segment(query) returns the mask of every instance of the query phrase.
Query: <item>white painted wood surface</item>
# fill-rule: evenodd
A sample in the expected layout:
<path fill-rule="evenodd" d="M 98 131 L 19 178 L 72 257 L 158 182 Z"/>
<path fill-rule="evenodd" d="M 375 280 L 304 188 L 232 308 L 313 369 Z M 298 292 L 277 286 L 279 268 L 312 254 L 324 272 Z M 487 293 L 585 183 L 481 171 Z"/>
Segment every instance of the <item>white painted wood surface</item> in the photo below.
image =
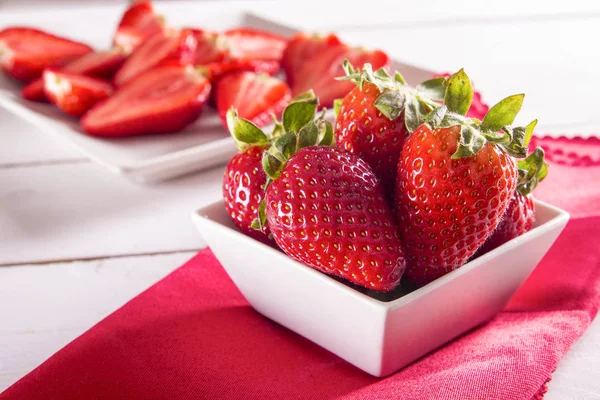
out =
<path fill-rule="evenodd" d="M 221 167 L 159 185 L 139 186 L 112 175 L 54 139 L 50 139 L 6 112 L 0 111 L 0 308 L 0 392 L 80 334 L 191 257 L 204 244 L 189 221 L 190 211 L 219 197 Z M 225 19 L 228 11 L 245 8 L 306 29 L 338 32 L 351 43 L 380 47 L 402 60 L 442 72 L 464 66 L 490 103 L 516 91 L 528 93 L 522 115 L 540 118 L 540 131 L 559 135 L 600 133 L 600 123 L 592 105 L 600 90 L 599 56 L 593 43 L 600 34 L 600 3 L 595 1 L 495 2 L 433 0 L 426 2 L 380 2 L 374 8 L 345 3 L 303 2 L 299 4 L 249 1 L 205 2 L 162 2 L 157 5 L 172 22 L 193 22 L 194 12 L 220 12 Z M 597 320 L 558 366 L 546 399 L 600 399 L 600 324 Z M 0 27 L 17 23 L 41 26 L 58 32 L 73 33 L 73 25 L 64 20 L 76 21 L 93 14 L 95 23 L 114 24 L 123 8 L 115 0 L 108 5 L 60 0 L 55 6 L 42 2 L 48 9 L 43 18 L 31 12 L 31 7 L 41 7 L 42 1 L 8 1 L 0 4 Z M 83 33 L 85 39 L 97 46 L 107 43 L 106 35 L 91 29 Z"/>

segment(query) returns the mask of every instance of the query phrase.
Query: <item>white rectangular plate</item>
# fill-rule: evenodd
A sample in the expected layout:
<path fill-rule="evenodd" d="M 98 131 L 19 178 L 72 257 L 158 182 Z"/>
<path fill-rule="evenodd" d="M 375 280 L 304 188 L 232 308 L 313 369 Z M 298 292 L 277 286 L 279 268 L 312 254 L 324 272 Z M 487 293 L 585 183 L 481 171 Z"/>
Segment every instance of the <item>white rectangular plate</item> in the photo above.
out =
<path fill-rule="evenodd" d="M 136 181 L 145 182 L 160 181 L 227 162 L 237 150 L 215 111 L 207 105 L 198 121 L 179 133 L 117 139 L 94 138 L 83 134 L 77 120 L 65 115 L 49 104 L 41 104 L 27 101 L 21 98 L 19 85 L 2 75 L 0 79 L 0 105 L 33 125 L 38 129 L 61 138 L 77 148 L 86 156 L 116 173 Z M 247 12 L 228 13 L 226 17 L 214 11 L 205 13 L 202 5 L 189 3 L 187 8 L 175 7 L 171 8 L 164 4 L 159 9 L 174 26 L 196 26 L 219 30 L 224 30 L 237 26 L 247 26 L 271 31 L 288 37 L 299 31 L 295 28 L 280 24 Z M 403 64 L 394 60 L 392 68 L 400 70 L 411 84 L 431 77 L 432 72 L 416 67 Z M 99 30 L 103 27 L 108 27 L 104 33 L 107 41 L 115 24 L 113 14 L 98 14 L 92 27 L 86 25 L 86 29 Z M 19 21 L 0 20 L 0 29 L 4 26 L 18 23 L 36 26 L 41 13 L 37 12 Z M 57 25 L 56 29 L 46 23 L 40 27 L 62 35 L 59 19 L 55 19 Z M 95 32 L 90 37 L 88 42 L 95 46 L 102 32 Z"/>

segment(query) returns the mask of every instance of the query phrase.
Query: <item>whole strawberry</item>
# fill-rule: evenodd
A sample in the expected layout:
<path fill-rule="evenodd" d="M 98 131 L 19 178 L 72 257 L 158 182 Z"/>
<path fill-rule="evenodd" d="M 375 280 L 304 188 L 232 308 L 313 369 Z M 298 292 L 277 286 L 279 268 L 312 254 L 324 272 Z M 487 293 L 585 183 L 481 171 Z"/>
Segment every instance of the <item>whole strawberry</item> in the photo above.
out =
<path fill-rule="evenodd" d="M 407 259 L 406 278 L 415 285 L 421 286 L 461 266 L 468 260 L 496 229 L 510 202 L 520 173 L 515 157 L 524 157 L 533 126 L 514 128 L 510 127 L 522 104 L 523 95 L 510 96 L 491 108 L 482 122 L 464 117 L 470 105 L 472 94 L 469 77 L 461 70 L 446 82 L 447 89 L 443 106 L 433 111 L 426 119 L 426 123 L 417 128 L 405 142 L 398 167 L 396 194 L 397 221 L 400 227 Z"/>
<path fill-rule="evenodd" d="M 346 61 L 343 66 L 347 76 L 340 79 L 353 81 L 357 86 L 343 98 L 336 117 L 335 134 L 337 146 L 358 155 L 369 164 L 378 178 L 382 181 L 388 200 L 392 200 L 394 195 L 398 163 L 405 139 L 422 121 L 424 115 L 439 106 L 428 95 L 441 102 L 444 93 L 443 78 L 438 78 L 427 81 L 415 88 L 409 87 L 398 72 L 393 81 L 384 69 L 373 72 L 370 64 L 365 64 L 362 71 L 356 70 Z"/>
<path fill-rule="evenodd" d="M 262 166 L 262 159 L 264 150 L 269 144 L 269 139 L 260 129 L 248 121 L 237 117 L 236 113 L 232 108 L 227 114 L 228 127 L 241 152 L 237 154 L 228 162 L 223 178 L 222 191 L 226 209 L 233 222 L 241 232 L 268 245 L 275 245 L 267 225 L 261 231 L 251 225 L 258 217 L 259 206 L 264 197 L 265 187 L 267 178 Z"/>
<path fill-rule="evenodd" d="M 515 238 L 525 233 L 531 229 L 535 221 L 535 205 L 531 193 L 539 181 L 543 180 L 547 174 L 547 166 L 544 162 L 544 153 L 541 148 L 537 148 L 527 159 L 519 162 L 521 168 L 520 171 L 524 171 L 526 166 L 528 171 L 534 171 L 529 178 L 522 173 L 509 205 L 500 223 L 494 232 L 484 244 L 477 252 L 476 256 L 482 255 Z"/>
<path fill-rule="evenodd" d="M 326 273 L 344 278 L 360 286 L 383 292 L 389 291 L 397 286 L 405 267 L 402 247 L 392 211 L 386 201 L 382 186 L 367 163 L 354 154 L 331 146 L 333 139 L 333 125 L 324 119 L 324 114 L 314 120 L 314 114 L 318 106 L 311 92 L 296 98 L 283 112 L 282 123 L 275 128 L 280 134 L 264 153 L 262 163 L 267 176 L 266 196 L 254 225 L 262 229 L 266 224 L 278 246 L 291 257 L 311 267 Z"/>
<path fill-rule="evenodd" d="M 383 292 L 390 291 L 397 286 L 405 266 L 402 248 L 393 215 L 386 201 L 382 186 L 368 165 L 357 156 L 340 149 L 324 146 L 313 146 L 298 150 L 286 163 L 279 175 L 269 186 L 266 193 L 266 213 L 272 234 L 280 248 L 291 257 L 325 273 L 341 277 L 361 286 Z"/>

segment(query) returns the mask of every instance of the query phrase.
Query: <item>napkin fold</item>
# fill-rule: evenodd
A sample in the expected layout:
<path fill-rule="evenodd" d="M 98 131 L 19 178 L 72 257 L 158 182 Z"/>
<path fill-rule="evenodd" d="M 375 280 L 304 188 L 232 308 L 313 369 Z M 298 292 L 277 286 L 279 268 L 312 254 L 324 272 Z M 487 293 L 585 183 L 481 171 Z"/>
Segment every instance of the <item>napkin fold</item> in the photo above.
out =
<path fill-rule="evenodd" d="M 559 361 L 596 315 L 600 302 L 600 178 L 600 139 L 536 138 L 533 144 L 545 147 L 551 165 L 550 176 L 538 187 L 537 197 L 570 211 L 572 219 L 547 255 L 504 310 L 490 322 L 467 333 L 393 375 L 380 379 L 372 377 L 316 345 L 256 313 L 235 287 L 209 249 L 202 251 L 187 263 L 86 332 L 0 395 L 0 400 L 141 399 L 413 399 L 505 399 L 516 400 L 542 399 L 547 382 Z"/>

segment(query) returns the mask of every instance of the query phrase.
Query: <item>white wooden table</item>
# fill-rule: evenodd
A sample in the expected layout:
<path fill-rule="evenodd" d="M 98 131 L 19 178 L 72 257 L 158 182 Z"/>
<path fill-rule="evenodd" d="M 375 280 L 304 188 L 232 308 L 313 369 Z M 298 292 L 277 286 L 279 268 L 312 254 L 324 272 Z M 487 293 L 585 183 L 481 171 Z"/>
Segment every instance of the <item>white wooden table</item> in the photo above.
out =
<path fill-rule="evenodd" d="M 191 211 L 220 197 L 221 167 L 157 185 L 139 186 L 114 175 L 6 112 L 0 110 L 0 391 L 6 388 L 80 334 L 190 258 L 204 243 L 189 221 Z M 544 2 L 542 7 L 516 0 L 489 3 L 474 0 L 457 4 L 440 0 L 399 4 L 379 1 L 373 8 L 351 3 L 325 4 L 304 1 L 299 5 L 253 2 L 189 2 L 189 9 L 200 12 L 205 7 L 223 11 L 246 8 L 306 29 L 338 32 L 351 43 L 380 47 L 402 60 L 443 72 L 465 67 L 488 102 L 518 92 L 528 93 L 522 116 L 540 118 L 539 131 L 560 135 L 600 133 L 600 121 L 591 105 L 600 91 L 600 59 L 595 43 L 600 34 L 600 2 Z M 549 387 L 548 399 L 600 399 L 600 322 L 596 321 L 561 362 Z M 11 24 L 11 18 L 22 18 L 28 6 L 49 7 L 48 3 L 33 0 L 0 4 L 0 26 Z M 115 0 L 106 5 L 84 4 L 91 14 L 101 9 L 117 18 L 123 7 Z M 53 12 L 81 12 L 83 4 L 62 0 L 53 5 Z M 159 3 L 166 10 L 174 4 Z"/>

